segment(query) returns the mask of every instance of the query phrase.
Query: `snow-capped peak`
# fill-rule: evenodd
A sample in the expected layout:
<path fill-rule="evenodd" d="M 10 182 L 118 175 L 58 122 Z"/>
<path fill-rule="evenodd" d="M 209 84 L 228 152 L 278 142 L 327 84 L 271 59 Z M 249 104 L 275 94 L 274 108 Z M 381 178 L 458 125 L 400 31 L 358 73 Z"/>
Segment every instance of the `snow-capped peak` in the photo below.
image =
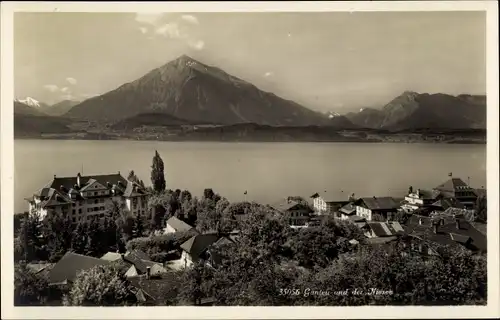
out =
<path fill-rule="evenodd" d="M 40 107 L 40 102 L 30 97 L 27 97 L 27 98 L 23 100 L 19 99 L 16 100 L 19 102 L 25 104 L 32 107 Z"/>
<path fill-rule="evenodd" d="M 328 114 L 327 112 L 328 116 L 330 119 L 336 117 L 340 116 L 340 114 L 336 112 L 328 112 Z"/>

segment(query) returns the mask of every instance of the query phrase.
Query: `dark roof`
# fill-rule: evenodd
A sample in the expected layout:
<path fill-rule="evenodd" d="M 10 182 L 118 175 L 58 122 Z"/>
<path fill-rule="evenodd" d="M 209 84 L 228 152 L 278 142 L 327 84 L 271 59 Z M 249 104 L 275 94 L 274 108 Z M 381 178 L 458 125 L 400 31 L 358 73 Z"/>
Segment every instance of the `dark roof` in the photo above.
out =
<path fill-rule="evenodd" d="M 472 189 L 461 179 L 459 178 L 451 178 L 445 182 L 434 188 L 434 189 L 447 192 L 454 192 L 460 190 Z"/>
<path fill-rule="evenodd" d="M 432 190 L 418 189 L 419 195 L 421 199 L 427 200 L 431 200 L 439 198 L 440 192 L 439 190 Z"/>
<path fill-rule="evenodd" d="M 192 256 L 197 257 L 199 256 L 207 249 L 213 244 L 218 241 L 220 237 L 216 234 L 199 234 L 192 237 L 181 245 L 181 248 Z"/>
<path fill-rule="evenodd" d="M 339 209 L 340 212 L 347 214 L 352 214 L 356 212 L 356 208 L 352 203 L 348 203 Z"/>
<path fill-rule="evenodd" d="M 393 236 L 401 234 L 403 230 L 402 226 L 397 222 L 367 222 L 368 225 L 376 236 L 378 237 L 382 237 Z"/>
<path fill-rule="evenodd" d="M 360 216 L 354 215 L 350 216 L 349 215 L 349 220 L 353 221 L 354 222 L 361 222 L 366 221 L 366 218 Z"/>
<path fill-rule="evenodd" d="M 357 200 L 356 204 L 364 203 L 367 208 L 371 210 L 391 210 L 396 209 L 400 207 L 400 204 L 393 199 L 395 198 L 389 197 L 369 197 L 365 198 L 362 198 Z"/>
<path fill-rule="evenodd" d="M 49 276 L 49 283 L 51 284 L 62 283 L 66 281 L 71 282 L 76 278 L 78 272 L 89 269 L 99 265 L 106 265 L 111 262 L 104 260 L 88 256 L 78 254 L 70 252 L 67 252 L 55 265 L 50 271 Z"/>
<path fill-rule="evenodd" d="M 144 276 L 139 276 L 129 277 L 128 279 L 133 287 L 142 291 L 146 299 L 156 301 L 164 301 L 168 299 L 175 299 L 178 293 L 178 289 L 182 283 L 181 280 L 181 274 L 174 272 L 166 272 L 168 273 L 163 273 L 158 277 L 152 277 L 148 279 Z"/>
<path fill-rule="evenodd" d="M 181 220 L 174 216 L 171 217 L 171 218 L 167 220 L 167 224 L 171 226 L 174 230 L 179 231 L 188 231 L 192 229 L 193 229 L 193 227 Z"/>
<path fill-rule="evenodd" d="M 83 176 L 80 177 L 80 187 L 75 189 L 75 185 L 77 185 L 77 177 L 55 177 L 48 184 L 33 194 L 36 196 L 41 196 L 47 198 L 51 196 L 55 191 L 67 199 L 67 201 L 71 202 L 71 198 L 67 194 L 75 194 L 79 200 L 81 198 L 80 191 L 85 191 L 88 187 L 94 183 L 98 183 L 108 190 L 114 190 L 116 194 L 125 196 L 126 197 L 133 197 L 147 194 L 146 190 L 137 184 L 126 179 L 118 173 L 118 174 L 103 175 Z"/>
<path fill-rule="evenodd" d="M 282 212 L 286 212 L 292 209 L 297 208 L 309 209 L 309 207 L 298 202 L 293 200 L 285 200 L 283 201 L 271 206 L 276 210 Z"/>
<path fill-rule="evenodd" d="M 451 207 L 442 212 L 443 215 L 445 215 L 460 216 L 469 221 L 474 221 L 475 214 L 475 210 L 471 210 L 456 208 Z"/>
<path fill-rule="evenodd" d="M 96 181 L 106 187 L 108 182 L 112 185 L 118 185 L 120 181 L 124 187 L 126 185 L 127 181 L 121 174 L 117 173 L 118 174 L 99 175 L 85 176 L 81 176 L 80 180 L 82 188 L 88 184 Z M 77 176 L 72 177 L 54 177 L 50 186 L 50 187 L 55 188 L 60 188 L 61 185 L 65 187 L 68 190 L 74 187 L 75 184 L 77 184 Z"/>
<path fill-rule="evenodd" d="M 470 223 L 463 219 L 459 219 L 460 229 L 457 228 L 456 218 L 454 216 L 446 215 L 441 215 L 434 217 L 427 217 L 414 215 L 409 218 L 404 228 L 406 233 L 414 237 L 443 246 L 455 246 L 465 244 L 461 241 L 466 237 L 470 237 L 472 241 L 468 246 L 468 248 L 475 251 L 477 250 L 486 252 L 487 248 L 487 240 L 485 235 L 478 230 Z M 434 223 L 438 224 L 438 233 L 434 233 L 433 226 Z M 440 226 L 439 221 L 442 220 L 444 224 Z M 420 219 L 422 220 L 422 225 L 418 224 Z"/>
<path fill-rule="evenodd" d="M 144 252 L 140 250 L 134 250 L 130 251 L 130 252 L 139 258 L 143 260 L 151 260 L 151 258 Z"/>
<path fill-rule="evenodd" d="M 462 209 L 465 208 L 464 205 L 455 198 L 453 198 L 447 197 L 449 198 L 444 198 L 433 203 L 432 206 L 435 207 L 445 210 L 451 207 L 454 208 L 458 208 Z"/>

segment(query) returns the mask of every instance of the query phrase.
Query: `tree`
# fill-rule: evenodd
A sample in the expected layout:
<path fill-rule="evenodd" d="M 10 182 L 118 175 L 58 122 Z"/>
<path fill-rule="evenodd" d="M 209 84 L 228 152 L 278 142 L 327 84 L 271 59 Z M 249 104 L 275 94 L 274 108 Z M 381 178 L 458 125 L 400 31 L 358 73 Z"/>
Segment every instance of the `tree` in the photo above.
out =
<path fill-rule="evenodd" d="M 24 260 L 28 262 L 37 259 L 38 253 L 42 245 L 42 233 L 40 221 L 38 213 L 34 212 L 29 213 L 25 213 L 24 217 L 21 223 L 19 232 L 20 246 L 20 252 L 24 259 Z"/>
<path fill-rule="evenodd" d="M 64 304 L 68 306 L 111 306 L 128 305 L 133 303 L 135 298 L 130 285 L 117 266 L 113 265 L 99 265 L 87 270 L 81 271 L 77 276 L 73 283 L 71 290 L 65 299 Z"/>
<path fill-rule="evenodd" d="M 155 151 L 155 155 L 153 158 L 152 164 L 151 179 L 154 191 L 159 193 L 160 192 L 164 191 L 166 188 L 166 184 L 164 172 L 164 165 L 163 161 L 157 151 Z"/>
<path fill-rule="evenodd" d="M 294 237 L 291 238 L 289 244 L 293 253 L 294 259 L 298 261 L 300 266 L 301 265 L 308 268 L 313 268 L 315 265 L 323 268 L 327 266 L 329 262 L 337 258 L 339 249 L 337 245 L 337 236 L 324 227 L 313 227 L 299 230 Z"/>
<path fill-rule="evenodd" d="M 144 224 L 143 217 L 139 212 L 136 216 L 134 224 L 134 236 L 137 237 L 142 237 L 144 233 Z"/>
<path fill-rule="evenodd" d="M 58 261 L 71 247 L 72 242 L 73 226 L 70 217 L 60 213 L 51 212 L 45 217 L 43 224 L 43 233 L 47 243 L 47 247 L 49 254 L 49 261 L 54 262 Z"/>
<path fill-rule="evenodd" d="M 73 233 L 71 247 L 72 251 L 76 253 L 83 254 L 86 252 L 87 237 L 87 233 L 88 225 L 86 221 L 82 219 L 78 224 Z"/>
<path fill-rule="evenodd" d="M 486 223 L 487 221 L 487 201 L 486 196 L 482 195 L 477 198 L 475 211 L 476 221 L 479 222 Z"/>
<path fill-rule="evenodd" d="M 48 296 L 48 280 L 42 273 L 36 274 L 25 266 L 25 264 L 17 265 L 14 266 L 14 305 L 16 306 L 43 305 Z"/>
<path fill-rule="evenodd" d="M 203 264 L 199 263 L 195 263 L 193 267 L 186 270 L 183 275 L 181 279 L 182 286 L 181 287 L 178 298 L 179 302 L 183 303 L 184 302 L 191 303 L 194 305 L 201 305 L 201 299 L 209 296 L 210 284 L 206 282 L 210 281 L 210 275 L 212 270 L 207 267 Z"/>
<path fill-rule="evenodd" d="M 133 238 L 134 232 L 134 228 L 135 220 L 131 213 L 127 210 L 123 210 L 118 218 L 115 220 L 117 231 L 121 236 L 120 238 L 125 244 L 129 239 Z"/>

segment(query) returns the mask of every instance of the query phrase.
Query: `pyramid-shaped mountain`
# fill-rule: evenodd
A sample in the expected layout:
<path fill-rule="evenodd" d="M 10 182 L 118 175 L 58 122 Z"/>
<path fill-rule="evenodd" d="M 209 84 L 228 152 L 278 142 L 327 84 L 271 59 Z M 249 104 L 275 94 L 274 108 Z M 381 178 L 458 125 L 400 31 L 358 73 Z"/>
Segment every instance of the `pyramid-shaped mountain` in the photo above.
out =
<path fill-rule="evenodd" d="M 221 124 L 253 123 L 269 125 L 288 125 L 292 126 L 328 124 L 328 118 L 324 115 L 304 107 L 292 101 L 283 99 L 271 93 L 262 91 L 250 83 L 230 75 L 216 67 L 206 65 L 187 56 L 183 55 L 159 68 L 153 70 L 137 80 L 125 84 L 114 90 L 87 100 L 73 107 L 65 116 L 91 120 L 119 121 L 143 113 L 164 113 L 194 123 L 198 122 Z"/>

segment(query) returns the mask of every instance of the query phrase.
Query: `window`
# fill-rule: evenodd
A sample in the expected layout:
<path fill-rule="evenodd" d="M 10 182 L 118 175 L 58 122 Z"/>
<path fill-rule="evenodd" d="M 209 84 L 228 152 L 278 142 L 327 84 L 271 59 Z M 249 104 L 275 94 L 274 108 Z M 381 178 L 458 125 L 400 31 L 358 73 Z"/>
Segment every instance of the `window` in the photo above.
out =
<path fill-rule="evenodd" d="M 82 208 L 78 209 L 78 213 L 81 214 L 82 213 L 82 209 L 80 209 Z"/>
<path fill-rule="evenodd" d="M 99 199 L 97 199 L 94 201 L 94 205 L 95 204 L 99 203 Z"/>
<path fill-rule="evenodd" d="M 73 216 L 76 212 L 76 210 L 74 208 L 72 211 Z"/>
<path fill-rule="evenodd" d="M 97 196 L 98 194 L 98 192 L 94 192 L 94 196 Z"/>
<path fill-rule="evenodd" d="M 74 223 L 76 222 L 76 218 L 74 216 L 72 219 L 73 224 Z"/>

